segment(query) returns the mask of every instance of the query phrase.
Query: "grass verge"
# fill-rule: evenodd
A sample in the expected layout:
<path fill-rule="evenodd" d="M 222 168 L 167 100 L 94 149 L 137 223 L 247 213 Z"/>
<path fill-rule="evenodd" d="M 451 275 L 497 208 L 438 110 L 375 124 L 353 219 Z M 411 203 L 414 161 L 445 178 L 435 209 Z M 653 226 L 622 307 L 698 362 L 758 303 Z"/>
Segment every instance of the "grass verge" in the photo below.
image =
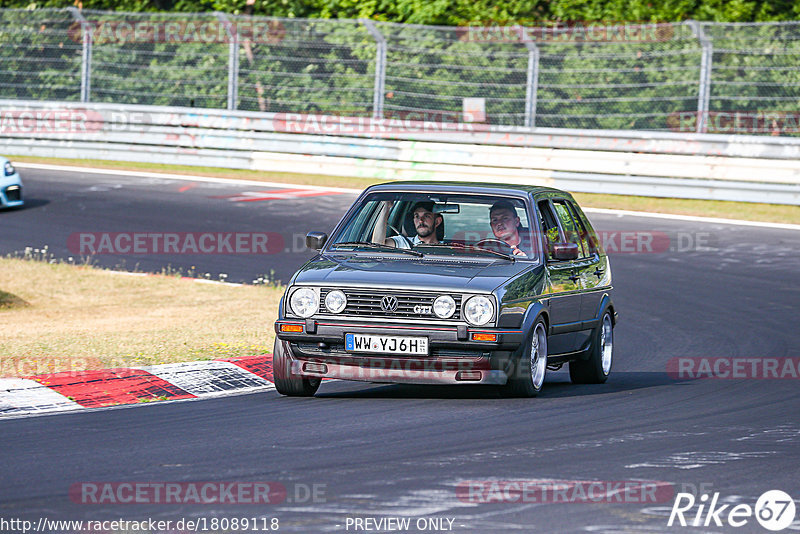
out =
<path fill-rule="evenodd" d="M 24 307 L 28 305 L 24 300 L 13 294 L 0 290 L 0 310 L 7 310 Z"/>
<path fill-rule="evenodd" d="M 582 193 L 574 194 L 582 206 L 589 207 L 724 218 L 754 221 L 800 224 L 800 207 L 796 206 L 740 202 L 697 200 Z M 290 173 L 278 173 L 205 167 L 191 167 L 178 165 L 156 164 L 141 162 L 120 162 L 101 160 L 79 160 L 59 158 L 44 158 L 19 156 L 13 159 L 22 162 L 79 166 L 117 170 L 143 171 L 260 181 L 269 181 L 301 185 L 310 185 L 362 189 L 372 184 L 385 182 L 385 180 L 353 177 L 338 177 L 322 175 Z"/>
<path fill-rule="evenodd" d="M 271 353 L 274 334 L 272 327 L 283 288 L 275 286 L 228 286 L 220 284 L 206 284 L 171 276 L 129 276 L 92 267 L 50 263 L 12 258 L 0 258 L 0 296 L 11 294 L 28 305 L 0 307 L 0 376 L 24 376 L 53 372 L 115 367 L 137 366 Z"/>

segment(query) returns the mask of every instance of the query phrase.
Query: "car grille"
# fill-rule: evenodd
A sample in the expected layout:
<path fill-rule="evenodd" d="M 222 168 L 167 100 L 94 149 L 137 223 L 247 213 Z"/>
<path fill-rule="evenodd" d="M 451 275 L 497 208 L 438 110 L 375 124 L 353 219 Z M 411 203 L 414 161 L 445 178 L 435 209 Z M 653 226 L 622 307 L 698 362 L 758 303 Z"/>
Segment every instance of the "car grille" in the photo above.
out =
<path fill-rule="evenodd" d="M 448 294 L 455 300 L 456 310 L 453 316 L 447 320 L 460 321 L 461 301 L 461 295 L 450 293 L 418 292 L 404 292 L 346 289 L 340 289 L 345 293 L 347 300 L 346 308 L 339 315 L 391 318 L 427 318 L 438 319 L 431 309 L 430 313 L 421 313 L 414 308 L 420 306 L 432 307 L 435 299 L 440 295 Z M 386 311 L 381 307 L 382 299 L 387 296 L 394 296 L 397 300 L 397 308 L 394 312 Z M 334 288 L 322 288 L 320 294 L 320 313 L 328 313 L 325 307 L 325 296 Z"/>
<path fill-rule="evenodd" d="M 4 193 L 8 202 L 15 202 L 21 200 L 21 188 L 16 185 L 12 185 L 5 189 Z"/>

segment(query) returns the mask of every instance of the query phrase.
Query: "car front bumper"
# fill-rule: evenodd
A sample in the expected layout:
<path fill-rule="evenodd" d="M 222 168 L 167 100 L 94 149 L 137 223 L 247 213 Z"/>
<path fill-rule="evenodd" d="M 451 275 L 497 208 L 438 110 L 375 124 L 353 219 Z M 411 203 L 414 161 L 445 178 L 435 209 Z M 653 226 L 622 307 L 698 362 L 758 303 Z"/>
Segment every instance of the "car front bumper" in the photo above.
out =
<path fill-rule="evenodd" d="M 9 176 L 0 176 L 0 207 L 14 207 L 23 205 L 22 188 L 22 184 L 18 172 Z M 1 166 L 0 168 L 0 175 L 3 174 Z"/>
<path fill-rule="evenodd" d="M 520 347 L 523 337 L 522 330 L 469 327 L 465 325 L 449 326 L 329 320 L 298 320 L 286 319 L 275 322 L 276 335 L 282 340 L 288 342 L 292 354 L 291 373 L 300 376 L 328 378 L 374 382 L 424 384 L 506 384 L 509 356 Z M 427 355 L 408 355 L 346 351 L 344 341 L 346 333 L 388 336 L 427 337 L 429 349 Z M 303 331 L 289 332 L 283 330 L 287 327 Z"/>

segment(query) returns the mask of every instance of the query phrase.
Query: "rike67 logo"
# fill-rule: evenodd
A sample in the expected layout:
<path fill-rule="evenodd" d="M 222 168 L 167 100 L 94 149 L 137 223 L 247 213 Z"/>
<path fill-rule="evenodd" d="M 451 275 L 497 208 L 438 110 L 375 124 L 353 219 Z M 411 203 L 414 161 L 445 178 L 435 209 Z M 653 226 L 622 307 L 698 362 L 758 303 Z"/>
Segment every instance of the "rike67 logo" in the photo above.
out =
<path fill-rule="evenodd" d="M 709 502 L 709 494 L 702 494 L 698 500 L 692 493 L 678 493 L 674 502 L 667 525 L 671 527 L 675 522 L 682 527 L 706 527 L 713 526 L 720 527 L 727 526 L 738 528 L 748 524 L 754 517 L 763 528 L 772 531 L 781 531 L 791 526 L 795 518 L 796 512 L 796 506 L 792 498 L 787 493 L 780 490 L 771 490 L 762 494 L 757 500 L 754 507 L 743 503 L 734 505 L 728 504 L 719 504 L 719 492 L 715 492 Z M 697 511 L 693 510 L 697 505 Z"/>

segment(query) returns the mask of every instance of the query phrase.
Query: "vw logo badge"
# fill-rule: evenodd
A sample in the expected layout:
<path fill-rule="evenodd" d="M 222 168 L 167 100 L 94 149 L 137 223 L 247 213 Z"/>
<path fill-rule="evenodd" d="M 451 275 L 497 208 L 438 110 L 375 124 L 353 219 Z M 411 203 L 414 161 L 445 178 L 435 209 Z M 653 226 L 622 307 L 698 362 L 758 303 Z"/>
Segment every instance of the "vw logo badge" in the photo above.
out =
<path fill-rule="evenodd" d="M 398 301 L 396 297 L 390 295 L 388 296 L 384 296 L 381 301 L 381 310 L 388 312 L 396 312 L 398 305 Z"/>

